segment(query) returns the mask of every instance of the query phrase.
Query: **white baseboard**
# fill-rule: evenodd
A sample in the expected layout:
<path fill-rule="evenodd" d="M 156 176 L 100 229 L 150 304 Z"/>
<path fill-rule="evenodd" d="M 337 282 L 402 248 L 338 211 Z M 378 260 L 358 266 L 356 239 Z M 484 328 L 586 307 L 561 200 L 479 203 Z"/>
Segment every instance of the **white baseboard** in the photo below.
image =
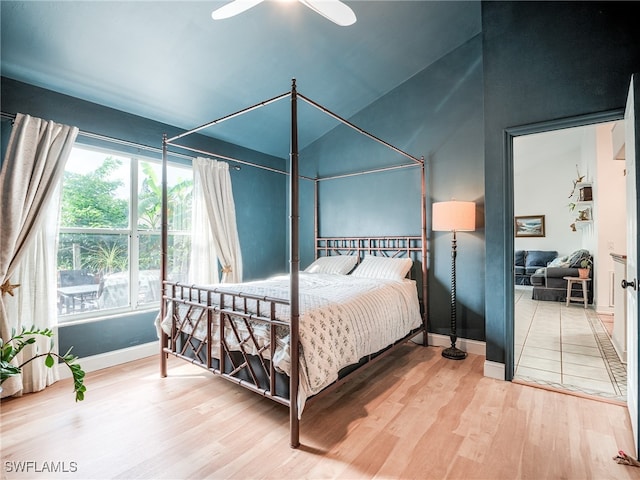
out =
<path fill-rule="evenodd" d="M 486 343 L 481 341 L 471 340 L 462 338 L 458 338 L 456 344 L 457 347 L 468 353 L 486 356 Z M 505 381 L 505 364 L 491 361 L 485 360 L 484 369 L 484 376 Z M 428 333 L 428 341 L 429 345 L 444 347 L 449 347 L 451 343 L 448 335 L 436 334 Z M 422 339 L 422 334 L 416 337 L 420 343 Z"/>
<path fill-rule="evenodd" d="M 614 313 L 614 307 L 598 306 L 596 308 L 596 312 L 597 314 L 608 315 L 613 315 Z"/>
<path fill-rule="evenodd" d="M 78 362 L 86 373 L 95 371 L 136 360 L 159 354 L 160 349 L 158 341 L 104 353 L 83 358 L 79 358 Z M 68 368 L 62 366 L 58 366 L 59 379 L 71 378 L 71 374 Z"/>
<path fill-rule="evenodd" d="M 484 376 L 495 379 L 500 380 L 505 380 L 505 370 L 506 372 L 505 364 L 496 362 L 490 361 L 485 360 L 484 369 Z"/>
<path fill-rule="evenodd" d="M 458 338 L 456 342 L 456 346 L 465 352 L 485 356 L 486 354 L 486 346 L 485 342 L 475 340 L 471 340 L 462 338 Z M 451 341 L 448 335 L 428 333 L 428 345 L 448 347 L 451 345 Z"/>

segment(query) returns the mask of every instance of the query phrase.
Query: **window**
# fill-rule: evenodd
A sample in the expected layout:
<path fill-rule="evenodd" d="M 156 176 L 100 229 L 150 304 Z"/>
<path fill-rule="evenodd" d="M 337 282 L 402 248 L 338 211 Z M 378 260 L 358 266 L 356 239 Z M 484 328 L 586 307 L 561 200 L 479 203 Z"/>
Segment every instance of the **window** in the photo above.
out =
<path fill-rule="evenodd" d="M 119 153 L 75 146 L 67 162 L 62 188 L 62 203 L 57 261 L 58 265 L 58 313 L 60 322 L 76 320 L 135 310 L 159 308 L 160 295 L 161 229 L 161 164 L 156 160 L 123 155 Z M 169 200 L 168 275 L 172 280 L 186 280 L 190 248 L 192 171 L 190 167 L 170 163 L 168 167 L 167 191 Z"/>

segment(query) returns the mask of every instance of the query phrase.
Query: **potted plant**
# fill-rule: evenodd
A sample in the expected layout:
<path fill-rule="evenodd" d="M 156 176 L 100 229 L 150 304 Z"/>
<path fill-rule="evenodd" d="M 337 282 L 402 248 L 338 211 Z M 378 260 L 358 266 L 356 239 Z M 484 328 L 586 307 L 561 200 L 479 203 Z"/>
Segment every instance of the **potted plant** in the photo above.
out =
<path fill-rule="evenodd" d="M 580 267 L 578 268 L 579 278 L 589 278 L 592 262 L 591 258 L 583 258 L 580 263 Z"/>
<path fill-rule="evenodd" d="M 20 333 L 12 332 L 12 336 L 6 343 L 0 338 L 0 385 L 6 380 L 11 377 L 20 374 L 23 366 L 39 358 L 45 357 L 44 363 L 48 368 L 52 368 L 56 358 L 67 366 L 70 370 L 73 377 L 75 397 L 76 401 L 83 401 L 86 388 L 84 384 L 84 379 L 85 373 L 77 362 L 78 358 L 70 353 L 71 349 L 63 356 L 53 352 L 53 340 L 49 350 L 45 353 L 37 353 L 23 362 L 18 367 L 10 362 L 28 345 L 35 343 L 37 336 L 45 336 L 51 338 L 53 335 L 53 331 L 49 329 L 39 329 L 34 326 L 29 329 L 23 327 Z"/>

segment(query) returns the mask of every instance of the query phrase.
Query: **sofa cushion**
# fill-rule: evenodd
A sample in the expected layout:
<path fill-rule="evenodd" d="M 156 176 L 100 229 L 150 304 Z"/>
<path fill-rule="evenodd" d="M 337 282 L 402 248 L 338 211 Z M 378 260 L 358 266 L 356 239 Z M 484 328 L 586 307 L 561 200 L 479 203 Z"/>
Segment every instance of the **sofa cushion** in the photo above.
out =
<path fill-rule="evenodd" d="M 545 277 L 544 273 L 535 273 L 537 274 L 533 274 L 530 278 L 530 281 L 531 285 L 538 286 L 544 286 L 545 284 Z"/>
<path fill-rule="evenodd" d="M 519 266 L 524 268 L 525 264 L 525 251 L 523 250 L 517 250 L 519 251 L 515 251 L 514 260 L 514 264 L 517 268 Z"/>
<path fill-rule="evenodd" d="M 538 273 L 541 269 L 544 276 L 544 268 L 546 267 L 532 266 L 528 266 L 530 267 L 525 267 L 525 273 L 528 275 L 532 275 Z"/>
<path fill-rule="evenodd" d="M 578 275 L 578 271 L 576 268 L 556 267 L 546 267 L 546 274 L 547 278 L 559 278 L 561 279 L 566 276 L 577 277 Z"/>
<path fill-rule="evenodd" d="M 526 267 L 535 267 L 546 266 L 550 262 L 554 260 L 557 256 L 557 251 L 550 251 L 528 250 L 526 256 Z"/>

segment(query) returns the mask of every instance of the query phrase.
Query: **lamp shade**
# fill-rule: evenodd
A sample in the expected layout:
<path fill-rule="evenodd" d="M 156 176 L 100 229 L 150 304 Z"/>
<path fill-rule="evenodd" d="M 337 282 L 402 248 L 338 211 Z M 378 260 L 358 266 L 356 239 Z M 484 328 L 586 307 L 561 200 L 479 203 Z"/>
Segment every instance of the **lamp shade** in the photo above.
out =
<path fill-rule="evenodd" d="M 432 204 L 432 230 L 437 231 L 475 231 L 475 202 L 458 201 L 437 202 Z"/>

